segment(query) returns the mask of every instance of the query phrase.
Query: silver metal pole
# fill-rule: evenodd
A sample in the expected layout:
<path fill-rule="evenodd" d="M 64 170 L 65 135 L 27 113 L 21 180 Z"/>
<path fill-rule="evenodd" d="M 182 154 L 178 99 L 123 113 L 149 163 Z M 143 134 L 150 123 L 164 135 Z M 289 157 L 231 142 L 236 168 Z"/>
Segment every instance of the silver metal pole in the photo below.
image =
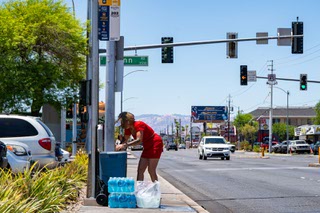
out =
<path fill-rule="evenodd" d="M 72 142 L 72 156 L 75 157 L 77 152 L 77 105 L 75 102 L 73 105 L 73 121 Z"/>
<path fill-rule="evenodd" d="M 269 153 L 271 153 L 272 139 L 272 127 L 273 111 L 273 86 L 274 82 L 272 79 L 271 88 L 271 102 L 269 116 Z M 273 74 L 273 62 L 271 59 L 271 74 Z"/>
<path fill-rule="evenodd" d="M 289 151 L 289 132 L 288 128 L 289 122 L 288 123 L 289 117 L 289 91 L 287 91 L 287 112 L 286 127 L 286 132 L 287 148 L 287 154 Z"/>
<path fill-rule="evenodd" d="M 66 142 L 66 110 L 64 106 L 61 110 L 61 148 L 65 149 L 66 147 L 65 140 Z"/>
<path fill-rule="evenodd" d="M 91 124 L 92 122 L 91 131 L 91 159 L 92 171 L 93 175 L 91 176 L 92 180 L 91 179 L 92 187 L 91 196 L 95 197 L 96 175 L 96 156 L 97 134 L 98 117 L 99 95 L 99 52 L 98 29 L 98 1 L 92 1 L 92 10 L 91 14 L 92 26 L 92 113 L 91 118 L 92 116 Z"/>
<path fill-rule="evenodd" d="M 108 63 L 106 74 L 106 86 L 105 101 L 106 105 L 105 116 L 105 142 L 104 140 L 105 151 L 114 151 L 115 148 L 114 143 L 114 131 L 115 109 L 115 60 L 116 62 L 115 53 L 116 50 L 115 45 L 115 41 L 108 41 L 107 44 L 107 65 Z"/>

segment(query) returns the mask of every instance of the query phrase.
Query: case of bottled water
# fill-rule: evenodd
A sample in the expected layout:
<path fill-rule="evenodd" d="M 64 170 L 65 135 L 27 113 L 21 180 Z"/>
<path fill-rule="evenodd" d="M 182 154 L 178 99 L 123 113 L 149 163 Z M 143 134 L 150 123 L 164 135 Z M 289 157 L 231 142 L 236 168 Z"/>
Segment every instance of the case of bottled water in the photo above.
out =
<path fill-rule="evenodd" d="M 108 203 L 110 208 L 136 208 L 136 198 L 134 192 L 135 191 L 134 187 L 135 183 L 133 178 L 131 177 L 127 178 L 121 177 L 110 177 L 108 181 L 108 192 L 110 193 L 108 197 Z"/>

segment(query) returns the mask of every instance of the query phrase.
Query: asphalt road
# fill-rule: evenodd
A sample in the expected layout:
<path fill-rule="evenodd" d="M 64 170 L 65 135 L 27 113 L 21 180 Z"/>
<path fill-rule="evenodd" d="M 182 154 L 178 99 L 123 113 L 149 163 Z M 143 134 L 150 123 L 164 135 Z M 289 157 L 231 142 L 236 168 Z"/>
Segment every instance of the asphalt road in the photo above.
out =
<path fill-rule="evenodd" d="M 237 152 L 231 155 L 231 161 L 217 159 L 199 160 L 196 149 L 188 150 L 171 151 L 164 151 L 158 167 L 158 173 L 172 184 L 210 212 L 225 213 L 223 212 L 244 213 L 271 213 L 284 212 L 289 213 L 320 212 L 320 167 L 308 167 L 309 163 L 318 163 L 318 156 L 308 155 L 271 155 L 266 158 L 260 158 L 258 154 L 252 153 Z M 141 152 L 135 152 L 137 156 Z"/>

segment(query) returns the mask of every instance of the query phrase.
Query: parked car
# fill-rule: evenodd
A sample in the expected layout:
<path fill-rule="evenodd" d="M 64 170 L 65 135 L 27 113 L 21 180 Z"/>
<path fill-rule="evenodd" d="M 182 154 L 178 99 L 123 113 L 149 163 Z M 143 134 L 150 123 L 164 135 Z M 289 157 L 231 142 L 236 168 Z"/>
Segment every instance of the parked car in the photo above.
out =
<path fill-rule="evenodd" d="M 230 160 L 230 148 L 223 136 L 204 136 L 201 140 L 198 147 L 198 151 L 199 159 L 202 159 L 207 160 L 207 157 L 216 157 L 221 158 L 221 160 L 227 159 L 225 160 Z"/>
<path fill-rule="evenodd" d="M 319 155 L 319 153 L 320 141 L 318 141 L 314 144 L 313 149 L 314 156 L 315 155 Z"/>
<path fill-rule="evenodd" d="M 234 153 L 236 149 L 236 146 L 233 144 L 229 142 L 226 143 L 230 146 L 229 147 L 231 152 Z"/>
<path fill-rule="evenodd" d="M 137 150 L 143 150 L 143 146 L 141 144 L 137 144 L 139 145 L 131 146 L 131 149 L 132 151 Z"/>
<path fill-rule="evenodd" d="M 5 168 L 6 168 L 8 163 L 7 154 L 7 148 L 5 144 L 5 142 L 4 144 L 1 140 L 0 142 L 0 168 L 4 169 Z"/>
<path fill-rule="evenodd" d="M 186 148 L 185 144 L 179 144 L 178 148 L 181 149 L 186 149 Z"/>
<path fill-rule="evenodd" d="M 14 140 L 26 144 L 30 149 L 32 153 L 33 159 L 40 167 L 46 166 L 50 168 L 57 166 L 57 163 L 55 155 L 55 145 L 56 141 L 54 136 L 50 129 L 38 118 L 29 116 L 11 115 L 0 115 L 0 140 L 7 142 Z"/>
<path fill-rule="evenodd" d="M 55 151 L 56 160 L 59 161 L 60 164 L 64 164 L 70 162 L 70 159 L 71 153 L 61 148 L 61 144 L 60 142 L 56 142 Z"/>
<path fill-rule="evenodd" d="M 260 147 L 265 149 L 268 150 L 269 150 L 269 141 L 264 141 L 266 142 L 262 142 L 260 146 Z M 271 147 L 272 146 L 274 146 L 275 145 L 279 143 L 276 141 L 272 141 Z"/>
<path fill-rule="evenodd" d="M 8 164 L 6 168 L 11 170 L 13 173 L 17 173 L 21 172 L 22 174 L 26 169 L 27 171 L 34 162 L 32 160 L 32 156 L 30 148 L 25 144 L 20 142 L 11 140 L 11 141 L 6 142 L 7 150 L 7 152 Z"/>
<path fill-rule="evenodd" d="M 292 140 L 291 142 L 290 140 L 289 146 L 289 150 L 292 152 L 299 153 L 303 153 L 305 152 L 310 153 L 310 145 L 305 142 L 307 141 L 301 140 Z"/>
<path fill-rule="evenodd" d="M 166 150 L 168 151 L 172 149 L 176 151 L 178 151 L 178 148 L 176 143 L 172 142 L 168 142 L 166 146 Z"/>
<path fill-rule="evenodd" d="M 253 147 L 256 146 L 261 147 L 262 142 L 253 142 Z"/>

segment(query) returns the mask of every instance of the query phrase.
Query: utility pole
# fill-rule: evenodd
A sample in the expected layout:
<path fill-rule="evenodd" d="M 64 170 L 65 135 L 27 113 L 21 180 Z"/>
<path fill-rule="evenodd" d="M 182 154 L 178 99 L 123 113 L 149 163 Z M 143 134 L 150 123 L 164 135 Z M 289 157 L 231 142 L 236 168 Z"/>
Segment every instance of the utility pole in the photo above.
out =
<path fill-rule="evenodd" d="M 273 108 L 273 85 L 277 84 L 275 77 L 273 73 L 274 69 L 273 68 L 273 60 L 271 60 L 271 70 L 270 68 L 271 74 L 268 79 L 270 80 L 266 83 L 269 84 L 270 84 L 271 92 L 271 102 L 269 114 L 269 153 L 271 153 L 272 139 L 272 130 Z"/>

